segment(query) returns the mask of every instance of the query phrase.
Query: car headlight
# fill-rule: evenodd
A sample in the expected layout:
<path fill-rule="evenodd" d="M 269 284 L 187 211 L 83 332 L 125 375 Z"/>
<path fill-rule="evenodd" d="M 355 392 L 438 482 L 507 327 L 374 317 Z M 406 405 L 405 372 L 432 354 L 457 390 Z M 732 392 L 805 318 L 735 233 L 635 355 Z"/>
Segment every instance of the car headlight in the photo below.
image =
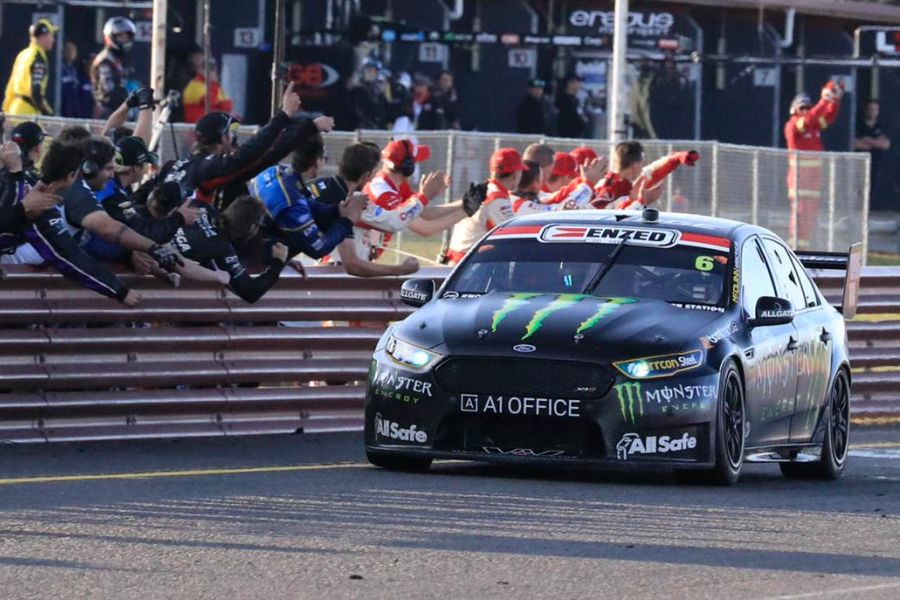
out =
<path fill-rule="evenodd" d="M 704 361 L 704 351 L 699 349 L 674 354 L 653 356 L 623 361 L 614 362 L 613 366 L 623 374 L 632 379 L 648 379 L 668 377 L 701 366 Z"/>
<path fill-rule="evenodd" d="M 424 349 L 399 339 L 393 335 L 388 339 L 385 350 L 387 354 L 396 362 L 408 367 L 419 370 L 423 370 L 432 365 L 439 359 L 441 355 Z"/>

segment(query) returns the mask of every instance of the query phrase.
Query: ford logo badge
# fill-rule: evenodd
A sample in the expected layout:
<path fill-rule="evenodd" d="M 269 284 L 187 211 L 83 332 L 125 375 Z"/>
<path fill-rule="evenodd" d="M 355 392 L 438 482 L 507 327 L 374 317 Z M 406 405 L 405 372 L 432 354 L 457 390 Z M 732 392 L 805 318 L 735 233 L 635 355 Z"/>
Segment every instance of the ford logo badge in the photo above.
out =
<path fill-rule="evenodd" d="M 532 345 L 528 344 L 520 344 L 513 347 L 514 351 L 522 353 L 530 353 L 535 351 L 536 347 Z"/>

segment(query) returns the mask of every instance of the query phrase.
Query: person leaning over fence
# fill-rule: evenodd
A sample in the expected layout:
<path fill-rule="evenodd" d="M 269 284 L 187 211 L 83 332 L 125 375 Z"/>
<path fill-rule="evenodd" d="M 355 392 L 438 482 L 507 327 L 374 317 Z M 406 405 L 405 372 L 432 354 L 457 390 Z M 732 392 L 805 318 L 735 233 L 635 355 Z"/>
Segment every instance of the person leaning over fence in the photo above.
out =
<path fill-rule="evenodd" d="M 446 261 L 452 265 L 457 264 L 465 255 L 474 243 L 483 237 L 486 233 L 514 216 L 511 191 L 518 187 L 523 172 L 528 170 L 517 150 L 513 148 L 501 148 L 493 153 L 490 159 L 489 168 L 491 175 L 487 182 L 486 195 L 477 210 L 470 216 L 455 226 L 451 238 Z"/>
<path fill-rule="evenodd" d="M 229 275 L 228 287 L 246 302 L 253 303 L 263 296 L 277 281 L 288 259 L 288 249 L 285 244 L 275 243 L 271 248 L 266 270 L 253 278 L 235 250 L 235 245 L 245 243 L 258 234 L 266 214 L 266 208 L 260 200 L 251 196 L 241 196 L 220 213 L 215 207 L 207 205 L 201 206 L 198 220 L 192 225 L 179 229 L 173 242 L 181 254 L 209 269 L 221 270 Z"/>
<path fill-rule="evenodd" d="M 569 210 L 589 208 L 594 196 L 594 188 L 602 177 L 607 167 L 608 162 L 605 157 L 599 157 L 590 148 L 578 148 L 570 154 L 558 153 L 557 161 L 552 172 L 549 185 L 550 189 L 554 189 L 558 184 L 556 180 L 557 176 L 562 181 L 569 180 L 563 186 L 550 193 L 541 193 L 541 201 L 562 210 Z"/>
<path fill-rule="evenodd" d="M 41 159 L 43 148 L 43 143 L 46 137 L 41 127 L 36 123 L 28 121 L 18 124 L 11 132 L 10 139 L 18 145 L 21 154 L 23 158 L 23 170 L 29 178 L 29 184 L 33 185 L 37 182 L 38 176 L 37 166 Z"/>
<path fill-rule="evenodd" d="M 375 175 L 381 160 L 380 150 L 375 144 L 368 142 L 359 142 L 346 147 L 341 155 L 338 174 L 331 177 L 315 180 L 309 189 L 316 199 L 327 204 L 336 205 L 344 201 L 349 195 L 363 190 Z M 419 267 L 418 261 L 413 257 L 407 257 L 402 263 L 397 265 L 377 263 L 361 258 L 357 253 L 355 240 L 351 237 L 339 243 L 337 254 L 326 257 L 322 262 L 326 264 L 335 264 L 340 266 L 350 275 L 360 277 L 395 276 L 415 272 Z"/>
<path fill-rule="evenodd" d="M 154 218 L 144 211 L 139 210 L 139 204 L 134 195 L 133 186 L 140 183 L 144 177 L 147 166 L 158 163 L 158 157 L 147 149 L 145 142 L 140 137 L 130 136 L 120 140 L 116 147 L 115 174 L 102 190 L 96 194 L 103 207 L 109 215 L 118 221 L 127 224 L 138 233 L 158 243 L 168 243 L 180 227 L 193 224 L 199 214 L 198 209 L 190 206 L 190 200 L 186 199 L 171 214 L 161 218 Z"/>
<path fill-rule="evenodd" d="M 63 216 L 72 234 L 88 253 L 103 259 L 120 259 L 126 251 L 149 254 L 162 269 L 171 272 L 185 263 L 171 245 L 158 243 L 136 232 L 127 225 L 116 220 L 107 213 L 96 194 L 103 189 L 114 175 L 116 149 L 106 138 L 95 137 L 86 141 L 81 148 L 84 158 L 80 171 L 80 178 L 68 188 L 64 196 Z M 92 242 L 96 238 L 108 244 Z"/>
<path fill-rule="evenodd" d="M 523 156 L 523 160 L 536 162 L 540 165 L 541 173 L 541 186 L 540 191 L 545 192 L 550 192 L 547 183 L 553 169 L 555 152 L 549 145 L 541 143 L 533 143 L 526 148 Z"/>
<path fill-rule="evenodd" d="M 526 170 L 522 171 L 522 175 L 519 184 L 511 196 L 511 202 L 513 211 L 516 216 L 522 216 L 530 214 L 549 212 L 555 209 L 556 205 L 545 204 L 540 201 L 542 183 L 541 182 L 541 168 L 537 162 L 530 160 L 522 160 Z"/>
<path fill-rule="evenodd" d="M 46 98 L 49 76 L 49 63 L 47 53 L 53 49 L 58 28 L 47 19 L 41 19 L 29 27 L 30 43 L 28 47 L 17 55 L 10 78 L 7 83 L 3 105 L 3 112 L 13 115 L 31 116 L 52 115 L 53 111 Z"/>
<path fill-rule="evenodd" d="M 595 196 L 591 206 L 598 209 L 613 208 L 618 203 L 642 198 L 645 204 L 650 204 L 658 199 L 662 191 L 661 187 L 654 190 L 644 190 L 643 180 L 638 181 L 645 165 L 644 148 L 638 141 L 627 141 L 617 144 L 614 149 L 612 165 L 609 171 L 598 183 L 595 188 Z"/>
<path fill-rule="evenodd" d="M 382 151 L 383 168 L 364 188 L 370 202 L 353 231 L 357 256 L 363 260 L 374 261 L 381 257 L 389 245 L 394 233 L 407 229 L 423 237 L 427 237 L 448 229 L 466 216 L 461 200 L 440 205 L 432 202 L 445 192 L 451 182 L 445 173 L 439 171 L 426 174 L 420 181 L 419 192 L 414 192 L 410 184 L 417 165 L 430 157 L 430 148 L 407 140 L 393 140 Z M 406 261 L 408 267 L 418 267 L 418 262 Z"/>
<path fill-rule="evenodd" d="M 366 204 L 366 198 L 362 193 L 347 195 L 339 204 L 329 204 L 316 200 L 307 183 L 317 172 L 319 164 L 324 162 L 325 154 L 324 143 L 319 133 L 303 140 L 293 153 L 291 166 L 279 165 L 270 168 L 256 176 L 250 183 L 251 193 L 262 201 L 275 227 L 270 236 L 287 244 L 291 257 L 301 252 L 314 259 L 320 259 L 332 252 L 337 245 L 352 234 L 354 222 L 359 219 Z"/>
<path fill-rule="evenodd" d="M 300 138 L 311 135 L 317 131 L 327 133 L 334 127 L 334 120 L 326 115 L 312 120 L 305 117 L 293 118 L 301 109 L 300 95 L 290 86 L 282 96 L 281 111 L 276 115 L 252 137 L 238 146 L 237 132 L 240 122 L 232 115 L 221 112 L 211 112 L 200 119 L 196 126 L 197 144 L 192 154 L 163 169 L 163 178 L 167 181 L 178 181 L 187 194 L 206 204 L 215 203 L 220 210 L 226 207 L 236 197 L 247 194 L 247 182 L 260 172 L 278 163 L 292 151 Z"/>
<path fill-rule="evenodd" d="M 75 183 L 83 160 L 79 147 L 53 142 L 42 160 L 40 179 L 33 188 L 26 181 L 18 149 L 13 147 L 12 143 L 6 144 L 0 152 L 9 180 L 0 199 L 0 241 L 6 238 L 7 245 L 0 244 L 0 253 L 21 248 L 24 243 L 41 257 L 38 263 L 44 262 L 62 274 L 80 285 L 132 307 L 140 303 L 141 295 L 130 290 L 104 266 L 83 251 L 69 232 L 58 205 L 64 192 Z M 10 214 L 6 207 L 11 207 L 14 228 L 10 229 L 2 215 Z"/>

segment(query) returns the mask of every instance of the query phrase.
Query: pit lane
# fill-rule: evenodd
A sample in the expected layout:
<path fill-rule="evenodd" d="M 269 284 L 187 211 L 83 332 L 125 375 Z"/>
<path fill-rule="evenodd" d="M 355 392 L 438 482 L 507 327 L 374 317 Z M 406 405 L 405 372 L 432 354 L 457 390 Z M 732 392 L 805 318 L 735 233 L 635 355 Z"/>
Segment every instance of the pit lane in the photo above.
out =
<path fill-rule="evenodd" d="M 0 448 L 0 590 L 8 598 L 363 598 L 514 598 L 548 596 L 559 598 L 774 598 L 836 597 L 897 598 L 900 594 L 900 440 L 897 429 L 856 429 L 846 478 L 836 483 L 786 481 L 774 465 L 750 465 L 736 488 L 679 485 L 669 474 L 565 473 L 462 463 L 438 463 L 429 475 L 391 473 L 365 465 L 360 434 L 118 443 Z"/>

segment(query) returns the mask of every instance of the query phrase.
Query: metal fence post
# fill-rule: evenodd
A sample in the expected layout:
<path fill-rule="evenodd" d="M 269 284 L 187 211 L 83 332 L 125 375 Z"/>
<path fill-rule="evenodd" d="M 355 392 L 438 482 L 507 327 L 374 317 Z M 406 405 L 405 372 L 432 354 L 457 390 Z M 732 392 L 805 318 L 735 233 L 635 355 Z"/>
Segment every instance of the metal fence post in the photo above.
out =
<path fill-rule="evenodd" d="M 451 179 L 451 186 L 449 186 L 445 192 L 445 203 L 452 201 L 453 170 L 454 158 L 454 151 L 456 135 L 452 129 L 448 135 L 447 146 L 446 173 Z"/>
<path fill-rule="evenodd" d="M 666 177 L 666 194 L 667 196 L 665 206 L 665 210 L 670 213 L 672 209 L 673 184 L 672 177 Z M 673 145 L 668 143 L 667 148 L 667 155 L 671 155 L 673 152 Z"/>
<path fill-rule="evenodd" d="M 828 217 L 828 221 L 827 248 L 829 252 L 834 251 L 835 223 L 836 184 L 836 160 L 833 154 L 829 158 L 829 194 Z"/>
<path fill-rule="evenodd" d="M 715 142 L 713 146 L 713 150 L 711 170 L 711 182 L 710 187 L 711 191 L 710 208 L 710 216 L 715 217 L 717 212 L 718 198 L 718 173 L 719 151 L 719 143 Z"/>
<path fill-rule="evenodd" d="M 759 159 L 760 151 L 755 149 L 752 156 L 752 163 L 751 174 L 752 178 L 751 193 L 751 220 L 752 224 L 757 225 L 758 221 L 759 195 Z"/>
<path fill-rule="evenodd" d="M 862 237 L 862 263 L 864 266 L 867 262 L 869 223 L 870 190 L 871 180 L 871 155 L 868 153 L 864 153 L 863 161 L 863 201 L 862 222 L 863 226 Z"/>
<path fill-rule="evenodd" d="M 790 222 L 793 226 L 791 231 L 789 231 L 790 237 L 790 243 L 793 248 L 797 248 L 798 234 L 799 225 L 798 220 L 799 188 L 799 164 L 800 160 L 797 151 L 789 153 L 789 178 L 791 173 L 793 173 L 791 185 L 792 190 L 789 190 L 790 218 Z"/>

